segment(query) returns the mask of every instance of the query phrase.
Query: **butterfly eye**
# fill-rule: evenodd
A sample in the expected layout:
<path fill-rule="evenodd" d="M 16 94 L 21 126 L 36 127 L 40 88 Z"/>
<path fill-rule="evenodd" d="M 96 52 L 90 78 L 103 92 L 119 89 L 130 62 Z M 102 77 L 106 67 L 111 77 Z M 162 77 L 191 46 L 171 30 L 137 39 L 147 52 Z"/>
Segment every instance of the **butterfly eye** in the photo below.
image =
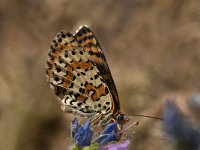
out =
<path fill-rule="evenodd" d="M 130 120 L 131 119 L 129 119 L 124 115 L 126 114 L 118 114 L 116 117 L 116 121 L 121 122 L 119 123 L 124 123 Z"/>
<path fill-rule="evenodd" d="M 125 115 L 123 114 L 118 114 L 116 118 L 117 121 L 120 122 L 124 121 L 125 119 Z"/>

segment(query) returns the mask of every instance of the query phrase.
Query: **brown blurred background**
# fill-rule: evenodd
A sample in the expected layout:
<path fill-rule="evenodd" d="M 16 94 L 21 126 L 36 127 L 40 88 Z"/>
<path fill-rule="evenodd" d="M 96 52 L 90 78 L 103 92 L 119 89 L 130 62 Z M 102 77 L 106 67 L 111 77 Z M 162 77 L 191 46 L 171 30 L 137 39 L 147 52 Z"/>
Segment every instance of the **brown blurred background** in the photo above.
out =
<path fill-rule="evenodd" d="M 55 1 L 51 0 L 0 0 L 0 68 L 0 150 L 67 150 L 68 129 L 69 129 L 68 115 L 61 112 L 59 105 L 48 85 L 45 78 L 45 63 L 50 43 L 52 39 L 58 31 L 63 30 L 68 31 L 73 33 L 81 24 L 86 24 L 92 28 L 98 39 L 104 51 L 120 96 L 122 108 L 129 114 L 146 114 L 154 116 L 161 116 L 162 112 L 162 104 L 166 97 L 175 97 L 179 105 L 184 108 L 188 96 L 194 93 L 198 93 L 200 88 L 200 7 L 199 0 L 90 0 L 86 1 L 80 0 L 59 0 Z M 160 121 L 147 119 L 143 118 L 140 124 L 136 129 L 136 134 L 132 141 L 133 150 L 152 149 L 167 149 L 167 144 L 161 132 L 161 128 Z"/>

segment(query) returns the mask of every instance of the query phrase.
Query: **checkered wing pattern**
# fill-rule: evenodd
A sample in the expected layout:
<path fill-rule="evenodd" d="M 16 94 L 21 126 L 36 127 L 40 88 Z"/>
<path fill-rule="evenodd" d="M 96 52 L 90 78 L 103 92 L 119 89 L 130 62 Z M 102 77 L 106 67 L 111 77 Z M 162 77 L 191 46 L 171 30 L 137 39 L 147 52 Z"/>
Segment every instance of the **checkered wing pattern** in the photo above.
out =
<path fill-rule="evenodd" d="M 78 29 L 75 35 L 74 35 L 82 47 L 85 47 L 86 51 L 88 51 L 90 55 L 90 59 L 92 60 L 99 71 L 100 75 L 103 79 L 103 80 L 106 84 L 110 90 L 112 97 L 113 103 L 112 112 L 114 113 L 120 110 L 120 105 L 119 100 L 118 93 L 116 88 L 108 65 L 104 54 L 102 49 L 97 39 L 94 34 L 89 27 L 85 26 L 81 26 L 79 30 Z"/>
<path fill-rule="evenodd" d="M 49 51 L 47 63 L 46 74 L 47 79 L 62 105 L 62 109 L 67 112 L 78 114 L 82 116 L 90 117 L 98 113 L 105 113 L 105 114 L 109 112 L 114 113 L 114 111 L 119 110 L 119 102 L 117 92 L 103 52 L 101 49 L 99 44 L 92 31 L 86 26 L 82 26 L 74 35 L 62 31 L 57 34 L 51 44 L 51 47 Z"/>

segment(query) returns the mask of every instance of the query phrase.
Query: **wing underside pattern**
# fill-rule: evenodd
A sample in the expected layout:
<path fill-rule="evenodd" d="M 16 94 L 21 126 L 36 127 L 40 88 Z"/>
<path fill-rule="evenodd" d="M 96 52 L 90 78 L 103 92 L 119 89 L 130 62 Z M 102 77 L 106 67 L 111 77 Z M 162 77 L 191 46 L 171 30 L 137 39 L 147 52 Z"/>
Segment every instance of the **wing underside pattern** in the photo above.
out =
<path fill-rule="evenodd" d="M 113 98 L 113 103 L 112 112 L 114 113 L 120 110 L 120 104 L 117 90 L 109 68 L 104 54 L 97 39 L 94 34 L 89 27 L 85 26 L 81 26 L 76 32 L 75 37 L 82 47 L 86 49 L 86 51 L 89 51 L 92 62 L 93 61 L 100 73 L 100 75 L 103 79 L 106 84 L 110 90 L 111 94 Z"/>
<path fill-rule="evenodd" d="M 68 33 L 62 32 L 64 31 L 58 33 L 51 44 L 51 47 L 49 51 L 47 64 L 46 75 L 51 87 L 54 91 L 60 101 L 62 105 L 63 110 L 72 113 L 77 114 L 88 117 L 98 113 L 105 113 L 109 111 L 113 108 L 113 99 L 117 98 L 116 100 L 119 104 L 118 99 L 117 92 L 104 56 L 96 39 L 93 35 L 89 32 L 90 40 L 81 39 L 79 32 L 80 33 L 85 32 L 86 26 L 82 27 L 83 31 L 81 29 L 74 35 Z M 98 57 L 100 52 L 102 56 Z M 115 89 L 113 93 L 113 88 Z"/>

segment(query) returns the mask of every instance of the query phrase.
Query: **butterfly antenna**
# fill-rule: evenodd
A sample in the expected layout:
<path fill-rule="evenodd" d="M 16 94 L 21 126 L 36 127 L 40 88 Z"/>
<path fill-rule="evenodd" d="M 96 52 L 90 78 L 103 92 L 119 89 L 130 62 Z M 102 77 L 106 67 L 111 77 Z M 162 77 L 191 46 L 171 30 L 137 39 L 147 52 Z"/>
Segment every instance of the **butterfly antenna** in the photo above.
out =
<path fill-rule="evenodd" d="M 164 119 L 160 117 L 155 117 L 146 115 L 142 115 L 136 114 L 137 115 L 133 115 L 131 116 L 136 116 L 149 118 L 160 120 L 162 120 L 163 122 Z"/>

